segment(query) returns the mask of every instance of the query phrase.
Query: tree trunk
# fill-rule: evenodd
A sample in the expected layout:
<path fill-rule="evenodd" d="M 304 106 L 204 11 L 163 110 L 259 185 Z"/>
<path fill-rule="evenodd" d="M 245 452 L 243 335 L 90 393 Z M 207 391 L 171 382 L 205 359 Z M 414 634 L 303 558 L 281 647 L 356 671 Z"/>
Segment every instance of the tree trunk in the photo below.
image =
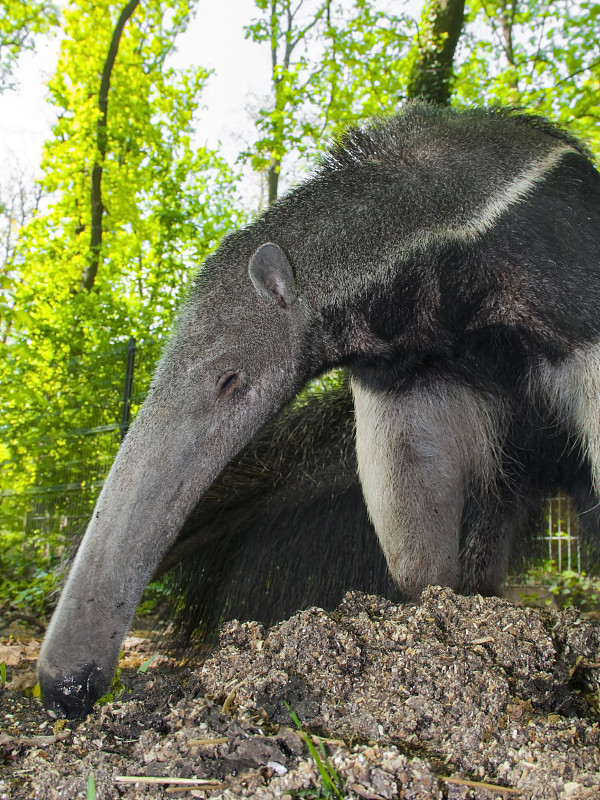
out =
<path fill-rule="evenodd" d="M 418 51 L 406 93 L 409 98 L 422 98 L 438 104 L 449 104 L 452 89 L 451 84 L 454 55 L 463 28 L 465 0 L 428 0 L 423 10 L 418 37 Z"/>
<path fill-rule="evenodd" d="M 102 221 L 104 210 L 101 188 L 104 162 L 107 146 L 107 128 L 108 96 L 112 72 L 118 51 L 121 36 L 126 23 L 130 18 L 139 4 L 139 0 L 129 0 L 120 15 L 114 30 L 102 73 L 98 102 L 99 116 L 96 129 L 97 147 L 97 155 L 92 169 L 90 198 L 91 202 L 91 232 L 88 262 L 81 279 L 80 290 L 91 290 L 94 284 L 99 266 L 103 232 Z"/>
<path fill-rule="evenodd" d="M 273 157 L 269 165 L 267 173 L 268 191 L 268 203 L 269 205 L 277 199 L 278 195 L 278 184 L 281 165 L 281 160 Z"/>

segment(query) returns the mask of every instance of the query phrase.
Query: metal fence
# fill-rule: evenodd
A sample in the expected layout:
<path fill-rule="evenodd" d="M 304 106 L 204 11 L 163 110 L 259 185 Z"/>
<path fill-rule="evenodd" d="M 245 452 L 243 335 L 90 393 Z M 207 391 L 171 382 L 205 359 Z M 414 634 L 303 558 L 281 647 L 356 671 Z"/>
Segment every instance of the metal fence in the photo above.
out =
<path fill-rule="evenodd" d="M 559 573 L 570 571 L 580 573 L 584 572 L 589 573 L 595 571 L 593 558 L 581 535 L 581 526 L 569 496 L 561 494 L 548 500 L 545 523 L 542 533 L 543 539 L 541 551 L 542 557 L 554 563 Z"/>
<path fill-rule="evenodd" d="M 104 418 L 105 407 L 99 407 L 92 414 L 92 424 L 67 430 L 62 434 L 66 440 L 62 452 L 67 456 L 61 459 L 59 464 L 53 463 L 51 441 L 40 442 L 38 476 L 35 485 L 25 491 L 31 503 L 25 513 L 24 526 L 26 533 L 37 532 L 44 534 L 59 532 L 69 535 L 85 527 L 96 498 L 102 486 L 105 475 L 128 426 L 131 412 L 133 385 L 133 365 L 135 360 L 136 342 L 131 338 L 126 347 L 116 346 L 112 352 L 96 355 L 92 368 L 97 375 L 105 373 L 106 379 L 98 381 L 98 398 L 99 404 L 111 396 L 116 399 L 119 387 L 125 373 L 120 425 L 114 416 L 114 422 L 106 422 Z M 71 367 L 71 377 L 85 379 L 84 375 L 79 376 L 79 366 L 75 360 Z M 113 412 L 116 407 L 114 399 L 111 405 Z"/>
<path fill-rule="evenodd" d="M 78 408 L 76 398 L 62 398 L 54 409 L 50 403 L 46 414 L 56 417 L 53 433 L 41 438 L 36 448 L 34 485 L 18 492 L 4 489 L 1 494 L 4 507 L 12 506 L 20 516 L 25 532 L 42 534 L 60 533 L 70 537 L 83 531 L 120 443 L 128 428 L 130 420 L 145 396 L 160 350 L 161 342 L 137 345 L 134 339 L 115 346 L 108 352 L 96 354 L 83 362 L 75 357 L 67 366 L 68 382 L 86 381 L 93 370 L 95 395 Z M 81 424 L 74 426 L 65 420 L 75 419 Z"/>

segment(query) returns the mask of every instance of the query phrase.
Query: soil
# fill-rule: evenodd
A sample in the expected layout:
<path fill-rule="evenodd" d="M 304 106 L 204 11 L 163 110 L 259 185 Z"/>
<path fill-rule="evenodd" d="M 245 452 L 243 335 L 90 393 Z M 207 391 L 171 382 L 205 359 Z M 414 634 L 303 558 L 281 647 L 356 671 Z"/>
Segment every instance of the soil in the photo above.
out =
<path fill-rule="evenodd" d="M 200 665 L 176 668 L 164 657 L 142 674 L 135 671 L 153 646 L 151 640 L 129 640 L 121 678 L 125 688 L 117 698 L 80 722 L 53 722 L 24 688 L 33 683 L 36 643 L 13 637 L 0 643 L 0 661 L 7 663 L 9 683 L 0 690 L 0 798 L 48 800 L 58 798 L 239 798 L 340 798 L 436 800 L 519 798 L 582 800 L 600 797 L 600 625 L 575 613 L 519 608 L 500 598 L 460 597 L 446 589 L 429 588 L 417 605 L 394 605 L 380 598 L 351 592 L 332 614 L 313 607 L 266 631 L 257 623 L 229 623 L 222 629 L 220 646 Z M 293 710 L 303 729 L 299 732 L 288 711 Z"/>

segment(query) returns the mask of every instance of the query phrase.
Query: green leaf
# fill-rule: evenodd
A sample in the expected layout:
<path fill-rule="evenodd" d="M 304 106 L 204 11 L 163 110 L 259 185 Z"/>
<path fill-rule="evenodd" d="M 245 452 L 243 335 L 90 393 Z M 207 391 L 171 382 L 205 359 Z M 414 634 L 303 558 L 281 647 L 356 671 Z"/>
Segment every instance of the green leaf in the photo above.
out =
<path fill-rule="evenodd" d="M 137 674 L 145 674 L 155 659 L 157 655 L 153 655 L 143 662 L 137 670 Z"/>

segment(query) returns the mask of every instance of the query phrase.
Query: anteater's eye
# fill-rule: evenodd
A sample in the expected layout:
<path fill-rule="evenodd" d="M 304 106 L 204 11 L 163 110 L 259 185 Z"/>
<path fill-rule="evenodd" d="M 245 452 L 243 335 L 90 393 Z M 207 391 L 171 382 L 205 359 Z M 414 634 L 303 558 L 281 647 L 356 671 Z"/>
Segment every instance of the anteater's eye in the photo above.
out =
<path fill-rule="evenodd" d="M 243 382 L 243 373 L 239 371 L 231 370 L 223 374 L 218 380 L 216 388 L 217 398 L 221 398 L 225 396 L 238 386 Z"/>

